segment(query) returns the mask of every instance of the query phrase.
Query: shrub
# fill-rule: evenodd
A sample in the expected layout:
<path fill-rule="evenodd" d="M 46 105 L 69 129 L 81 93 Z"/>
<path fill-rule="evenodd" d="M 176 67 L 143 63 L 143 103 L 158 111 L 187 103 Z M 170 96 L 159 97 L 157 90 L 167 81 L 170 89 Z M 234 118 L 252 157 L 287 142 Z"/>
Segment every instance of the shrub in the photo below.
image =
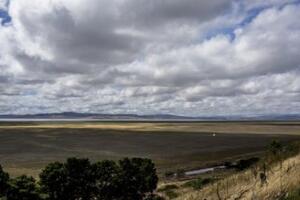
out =
<path fill-rule="evenodd" d="M 189 181 L 182 185 L 185 187 L 191 187 L 196 190 L 200 189 L 204 186 L 212 182 L 214 180 L 210 178 L 203 178 L 205 179 L 199 178 L 198 179 Z"/>
<path fill-rule="evenodd" d="M 39 200 L 41 199 L 38 192 L 36 185 L 35 179 L 33 177 L 29 177 L 24 175 L 21 176 L 10 180 L 10 185 L 6 195 L 7 196 L 7 200 Z"/>
<path fill-rule="evenodd" d="M 178 169 L 176 173 L 176 176 L 177 178 L 181 178 L 185 176 L 185 171 L 182 169 Z"/>
<path fill-rule="evenodd" d="M 170 199 L 173 199 L 178 197 L 178 194 L 172 190 L 167 190 L 169 191 L 165 191 L 165 195 Z"/>
<path fill-rule="evenodd" d="M 1 165 L 0 166 L 0 197 L 5 196 L 7 191 L 9 187 L 8 183 L 9 179 L 9 177 L 8 173 L 4 172 Z"/>
<path fill-rule="evenodd" d="M 154 194 L 152 194 L 148 195 L 145 199 L 146 200 L 166 200 L 164 198 L 158 195 Z"/>
<path fill-rule="evenodd" d="M 240 170 L 240 171 L 248 168 L 259 161 L 259 158 L 255 157 L 247 159 L 242 159 L 238 161 L 236 165 L 234 167 L 239 170 Z"/>
<path fill-rule="evenodd" d="M 170 185 L 165 185 L 165 186 L 157 190 L 158 192 L 162 192 L 175 189 L 178 189 L 178 186 L 174 184 L 168 184 Z"/>
<path fill-rule="evenodd" d="M 164 173 L 164 174 L 166 178 L 170 178 L 174 177 L 174 174 L 176 173 L 168 171 Z"/>
<path fill-rule="evenodd" d="M 296 190 L 292 192 L 287 194 L 287 198 L 286 196 L 283 200 L 299 200 L 300 198 L 300 189 Z"/>
<path fill-rule="evenodd" d="M 224 162 L 225 169 L 226 167 L 228 169 L 233 167 L 233 164 L 231 162 L 228 161 Z"/>
<path fill-rule="evenodd" d="M 277 155 L 282 152 L 283 148 L 283 144 L 279 141 L 277 140 L 273 140 L 268 146 L 268 151 L 273 155 Z"/>

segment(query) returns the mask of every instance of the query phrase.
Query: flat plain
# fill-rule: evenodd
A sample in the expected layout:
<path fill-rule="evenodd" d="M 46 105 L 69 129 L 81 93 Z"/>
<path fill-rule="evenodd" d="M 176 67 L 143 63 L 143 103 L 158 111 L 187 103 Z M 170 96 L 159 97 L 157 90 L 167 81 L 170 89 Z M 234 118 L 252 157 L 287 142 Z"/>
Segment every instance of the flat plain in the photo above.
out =
<path fill-rule="evenodd" d="M 274 139 L 278 139 L 287 142 L 289 141 L 300 140 L 300 122 L 186 122 L 101 122 L 97 121 L 89 122 L 52 122 L 0 122 L 0 163 L 8 171 L 15 176 L 25 173 L 36 177 L 40 170 L 48 163 L 54 161 L 61 161 L 72 156 L 89 158 L 92 160 L 112 159 L 116 160 L 125 157 L 145 157 L 153 159 L 156 164 L 160 174 L 166 171 L 181 169 L 192 169 L 212 165 L 246 156 L 262 155 L 267 144 Z"/>

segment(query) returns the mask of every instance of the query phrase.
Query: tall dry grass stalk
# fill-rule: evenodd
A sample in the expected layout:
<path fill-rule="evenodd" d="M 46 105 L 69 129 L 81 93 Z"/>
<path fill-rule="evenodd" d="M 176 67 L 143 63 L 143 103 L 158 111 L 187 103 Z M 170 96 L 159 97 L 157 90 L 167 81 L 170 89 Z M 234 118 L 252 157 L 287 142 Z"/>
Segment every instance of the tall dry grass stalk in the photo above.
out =
<path fill-rule="evenodd" d="M 239 173 L 231 176 L 222 180 L 218 181 L 213 184 L 209 185 L 201 190 L 197 191 L 189 190 L 191 191 L 182 191 L 181 195 L 176 200 L 215 200 L 219 199 L 226 200 L 271 200 L 278 199 L 282 196 L 286 195 L 288 191 L 290 191 L 300 186 L 300 153 L 299 155 L 289 158 L 270 167 L 256 166 L 244 172 Z M 265 174 L 265 180 L 263 180 L 261 174 Z"/>

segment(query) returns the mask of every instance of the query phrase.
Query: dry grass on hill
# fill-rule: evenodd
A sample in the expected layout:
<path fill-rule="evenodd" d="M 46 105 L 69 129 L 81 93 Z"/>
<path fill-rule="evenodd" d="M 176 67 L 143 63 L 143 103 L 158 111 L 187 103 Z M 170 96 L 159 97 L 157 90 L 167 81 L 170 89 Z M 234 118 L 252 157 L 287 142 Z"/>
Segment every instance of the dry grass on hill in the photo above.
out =
<path fill-rule="evenodd" d="M 295 189 L 300 188 L 300 154 L 286 160 L 280 166 L 280 163 L 276 164 L 266 171 L 266 183 L 262 183 L 259 175 L 260 171 L 252 168 L 244 172 L 238 173 L 222 180 L 216 182 L 203 188 L 202 190 L 182 189 L 176 191 L 179 195 L 178 200 L 224 200 L 270 200 L 283 199 L 282 196 L 288 196 L 289 192 Z M 255 176 L 255 171 L 259 173 Z"/>

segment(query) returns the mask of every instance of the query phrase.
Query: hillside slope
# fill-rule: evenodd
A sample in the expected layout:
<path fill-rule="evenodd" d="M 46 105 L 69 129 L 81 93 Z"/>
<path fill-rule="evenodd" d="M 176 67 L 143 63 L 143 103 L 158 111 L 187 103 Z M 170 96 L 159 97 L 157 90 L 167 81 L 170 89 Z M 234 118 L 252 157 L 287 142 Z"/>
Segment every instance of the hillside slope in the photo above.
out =
<path fill-rule="evenodd" d="M 300 153 L 299 155 L 289 158 L 282 162 L 282 165 L 278 163 L 266 170 L 266 180 L 263 182 L 260 176 L 261 171 L 257 168 L 253 168 L 246 171 L 231 176 L 222 180 L 218 181 L 213 184 L 209 185 L 201 190 L 195 191 L 191 189 L 185 189 L 181 191 L 181 195 L 176 200 L 216 200 L 220 199 L 225 200 L 236 200 L 240 199 L 251 200 L 265 200 L 286 199 L 286 197 L 291 196 L 291 191 L 295 190 L 300 188 Z"/>

